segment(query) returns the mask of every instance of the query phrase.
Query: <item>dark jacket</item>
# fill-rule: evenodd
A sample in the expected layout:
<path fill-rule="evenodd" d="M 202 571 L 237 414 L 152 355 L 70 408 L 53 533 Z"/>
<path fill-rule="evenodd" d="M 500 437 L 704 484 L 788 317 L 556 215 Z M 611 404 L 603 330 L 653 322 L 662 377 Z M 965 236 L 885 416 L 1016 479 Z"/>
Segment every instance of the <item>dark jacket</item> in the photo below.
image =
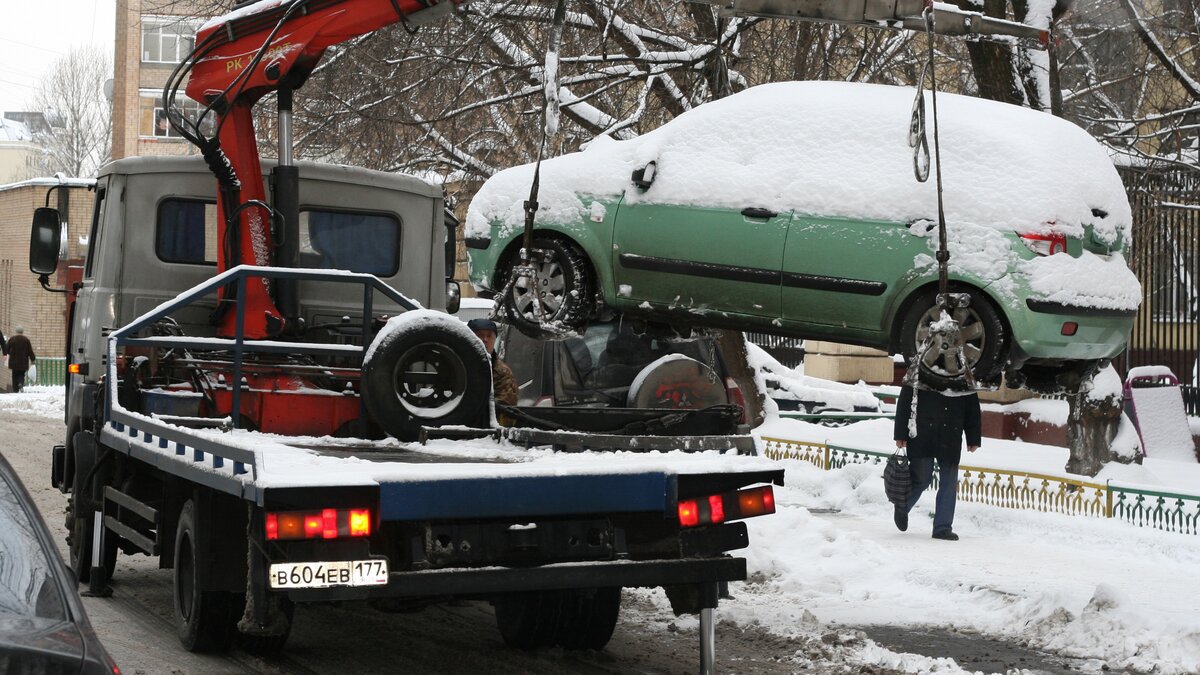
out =
<path fill-rule="evenodd" d="M 11 370 L 18 371 L 27 371 L 31 362 L 36 361 L 36 357 L 29 340 L 24 334 L 17 334 L 8 339 L 8 365 Z"/>
<path fill-rule="evenodd" d="M 962 441 L 965 432 L 968 446 L 979 446 L 981 442 L 981 412 L 978 396 L 974 393 L 958 396 L 949 396 L 932 390 L 919 390 L 917 400 L 917 436 L 909 438 L 908 427 L 911 411 L 913 389 L 907 386 L 902 388 L 896 410 L 894 430 L 894 439 L 906 441 L 909 458 L 936 458 L 940 463 L 956 465 L 960 464 Z"/>

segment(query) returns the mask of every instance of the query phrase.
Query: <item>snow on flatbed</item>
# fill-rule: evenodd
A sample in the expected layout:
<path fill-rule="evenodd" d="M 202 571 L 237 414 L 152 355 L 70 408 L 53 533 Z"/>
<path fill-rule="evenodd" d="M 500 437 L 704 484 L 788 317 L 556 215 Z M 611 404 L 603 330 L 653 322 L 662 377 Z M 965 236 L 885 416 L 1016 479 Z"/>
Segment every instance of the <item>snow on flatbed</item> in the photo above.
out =
<path fill-rule="evenodd" d="M 432 440 L 426 446 L 389 439 L 366 443 L 347 444 L 344 438 L 289 437 L 242 430 L 223 431 L 207 429 L 188 432 L 229 447 L 254 451 L 258 476 L 253 481 L 257 487 L 267 488 L 394 483 L 464 479 L 642 474 L 693 475 L 709 473 L 747 473 L 778 470 L 778 464 L 765 458 L 738 456 L 733 452 L 595 452 L 561 453 L 546 449 L 527 449 L 487 439 L 467 440 Z M 146 445 L 160 453 L 174 455 L 170 449 L 159 449 L 152 443 Z"/>

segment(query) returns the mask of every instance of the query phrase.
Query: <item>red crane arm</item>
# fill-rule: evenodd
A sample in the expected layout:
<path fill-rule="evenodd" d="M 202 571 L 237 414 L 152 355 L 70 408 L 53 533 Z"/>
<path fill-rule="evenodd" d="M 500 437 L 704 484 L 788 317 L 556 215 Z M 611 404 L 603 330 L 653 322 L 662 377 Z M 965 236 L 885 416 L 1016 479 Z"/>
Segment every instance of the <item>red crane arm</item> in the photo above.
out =
<path fill-rule="evenodd" d="M 264 183 L 252 115 L 254 103 L 272 91 L 296 89 L 302 85 L 330 46 L 405 20 L 421 11 L 432 12 L 466 0 L 401 0 L 263 0 L 207 22 L 197 34 L 195 60 L 186 89 L 187 96 L 212 107 L 217 114 L 218 141 L 238 182 L 222 185 L 218 197 L 218 211 L 228 217 L 237 213 L 236 225 L 219 218 L 218 242 L 237 242 L 229 251 L 224 245 L 218 247 L 218 272 L 240 264 L 273 265 L 274 244 L 269 214 L 262 207 L 243 208 L 249 201 L 265 201 Z M 254 278 L 247 282 L 244 336 L 254 339 L 279 334 L 284 323 L 265 279 Z M 220 319 L 219 334 L 233 336 L 235 315 L 226 311 Z M 227 237 L 227 227 L 236 227 L 236 236 Z"/>

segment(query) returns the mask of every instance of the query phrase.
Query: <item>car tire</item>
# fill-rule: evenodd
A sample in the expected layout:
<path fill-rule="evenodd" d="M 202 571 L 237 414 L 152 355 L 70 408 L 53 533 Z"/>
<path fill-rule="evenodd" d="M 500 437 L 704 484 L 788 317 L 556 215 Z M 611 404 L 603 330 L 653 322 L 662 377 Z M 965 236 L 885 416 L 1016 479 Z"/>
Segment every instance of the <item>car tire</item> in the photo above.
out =
<path fill-rule="evenodd" d="M 478 427 L 488 425 L 490 419 L 489 402 L 492 391 L 491 365 L 480 346 L 467 342 L 473 338 L 433 323 L 417 325 L 374 347 L 363 367 L 362 394 L 368 413 L 386 432 L 403 441 L 417 441 L 421 426 L 463 425 Z M 421 373 L 426 381 L 417 386 L 412 373 Z M 436 387 L 423 386 L 433 381 Z M 447 315 L 447 321 L 458 321 Z"/>
<path fill-rule="evenodd" d="M 534 263 L 536 289 L 528 289 L 528 279 L 518 279 L 509 284 L 519 262 L 516 254 L 509 256 L 506 268 L 501 276 L 506 293 L 501 299 L 508 322 L 527 336 L 542 339 L 545 335 L 535 313 L 535 306 L 540 308 L 543 322 L 571 331 L 582 331 L 595 310 L 596 280 L 586 256 L 575 244 L 560 239 L 548 237 L 534 237 L 533 247 L 549 254 L 548 260 Z"/>
<path fill-rule="evenodd" d="M 174 553 L 174 610 L 177 634 L 183 647 L 191 652 L 227 651 L 233 644 L 237 634 L 236 627 L 241 608 L 237 603 L 237 594 L 211 590 L 205 587 L 200 572 L 202 556 L 197 526 L 197 515 L 194 500 L 188 500 L 182 507 L 177 524 Z"/>
<path fill-rule="evenodd" d="M 969 307 L 952 311 L 952 317 L 959 322 L 967 349 L 967 361 L 977 382 L 990 383 L 997 381 L 1006 358 L 1009 338 L 1005 324 L 989 300 L 976 290 L 952 287 L 950 292 L 966 292 L 970 297 Z M 900 331 L 900 347 L 906 363 L 910 363 L 927 334 L 929 324 L 937 317 L 936 290 L 932 289 L 920 294 L 904 314 Z M 922 384 L 938 390 L 964 389 L 965 384 L 961 376 L 961 369 L 954 364 L 948 364 L 949 359 L 944 350 L 934 344 L 918 368 Z"/>

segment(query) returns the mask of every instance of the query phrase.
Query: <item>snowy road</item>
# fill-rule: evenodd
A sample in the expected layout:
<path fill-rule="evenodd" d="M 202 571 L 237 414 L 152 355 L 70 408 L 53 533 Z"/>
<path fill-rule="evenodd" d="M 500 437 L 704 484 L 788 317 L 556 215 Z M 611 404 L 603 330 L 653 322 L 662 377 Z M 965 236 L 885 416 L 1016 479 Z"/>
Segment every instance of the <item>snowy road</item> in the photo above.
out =
<path fill-rule="evenodd" d="M 777 491 L 778 515 L 751 521 L 750 582 L 734 585 L 719 611 L 718 655 L 723 673 L 937 673 L 1200 672 L 1200 538 L 1158 532 L 1102 520 L 1017 512 L 960 502 L 956 526 L 964 538 L 956 544 L 929 539 L 929 510 L 917 507 L 908 533 L 895 531 L 876 467 L 852 466 L 826 473 L 802 462 L 788 462 L 786 487 Z M 180 648 L 172 630 L 171 573 L 143 557 L 120 557 L 113 599 L 84 599 L 101 636 L 127 673 L 291 673 L 368 672 L 394 669 L 398 662 L 427 671 L 466 672 L 688 673 L 696 671 L 696 619 L 673 617 L 661 591 L 626 591 L 618 632 L 604 653 L 575 654 L 554 650 L 530 654 L 504 648 L 486 603 L 465 603 L 408 614 L 383 614 L 354 605 L 301 607 L 285 658 L 268 663 L 238 652 L 221 657 L 191 655 Z M 49 447 L 60 440 L 62 425 L 49 410 L 0 396 L 0 451 L 15 464 L 61 541 L 63 496 L 47 485 Z"/>

